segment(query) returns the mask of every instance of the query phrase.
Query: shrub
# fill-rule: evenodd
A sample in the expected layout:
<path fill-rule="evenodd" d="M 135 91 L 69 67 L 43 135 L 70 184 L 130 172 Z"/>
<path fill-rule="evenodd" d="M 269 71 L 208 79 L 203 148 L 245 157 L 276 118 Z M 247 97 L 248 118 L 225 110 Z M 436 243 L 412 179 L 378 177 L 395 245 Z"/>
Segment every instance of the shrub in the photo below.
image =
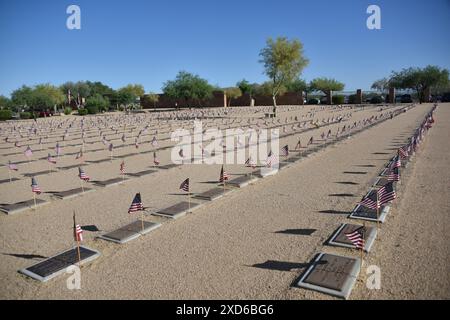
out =
<path fill-rule="evenodd" d="M 29 112 L 21 112 L 20 115 L 20 119 L 30 119 L 32 118 L 32 114 Z"/>
<path fill-rule="evenodd" d="M 311 104 L 316 105 L 320 104 L 320 101 L 318 99 L 314 98 L 310 99 L 309 99 L 307 104 Z"/>
<path fill-rule="evenodd" d="M 336 95 L 332 97 L 332 100 L 333 104 L 344 104 L 345 99 L 343 95 Z"/>
<path fill-rule="evenodd" d="M 88 110 L 86 109 L 79 109 L 78 112 L 79 115 L 82 116 L 86 115 L 88 114 Z"/>
<path fill-rule="evenodd" d="M 86 108 L 84 109 L 86 109 L 88 114 L 95 114 L 99 112 L 99 107 L 96 105 L 88 105 L 90 106 L 86 106 Z"/>
<path fill-rule="evenodd" d="M 0 121 L 8 120 L 12 118 L 12 111 L 8 109 L 2 109 L 4 110 L 0 110 Z"/>
<path fill-rule="evenodd" d="M 383 103 L 383 100 L 381 96 L 374 96 L 370 99 L 370 103 L 373 104 L 379 104 Z"/>
<path fill-rule="evenodd" d="M 64 114 L 66 115 L 70 115 L 72 112 L 72 108 L 68 107 L 67 106 L 64 110 Z"/>
<path fill-rule="evenodd" d="M 119 111 L 124 111 L 124 106 L 120 105 L 122 106 L 119 106 Z"/>

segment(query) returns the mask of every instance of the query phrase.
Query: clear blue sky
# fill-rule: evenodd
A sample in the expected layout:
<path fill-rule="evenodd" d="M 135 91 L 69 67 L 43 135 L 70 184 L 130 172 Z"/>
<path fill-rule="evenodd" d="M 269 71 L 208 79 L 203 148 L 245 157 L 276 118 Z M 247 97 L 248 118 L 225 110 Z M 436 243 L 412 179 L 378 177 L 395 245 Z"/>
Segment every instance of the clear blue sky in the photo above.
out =
<path fill-rule="evenodd" d="M 178 0 L 150 1 L 138 0 L 73 0 L 69 1 L 61 0 L 0 0 L 0 94 L 8 95 L 23 84 L 30 85 L 46 82 L 58 85 L 66 81 L 90 80 L 103 82 L 115 88 L 131 83 L 142 83 L 146 90 L 159 92 L 164 81 L 174 78 L 179 69 L 193 72 L 220 86 L 231 86 L 244 77 L 252 82 L 266 81 L 258 54 L 268 37 L 285 36 L 301 40 L 310 63 L 301 76 L 308 80 L 320 76 L 333 77 L 344 82 L 347 90 L 368 89 L 373 81 L 403 67 L 433 64 L 450 69 L 450 0 L 413 1 L 399 0 L 380 1 L 350 0 L 334 1 L 317 0 L 311 1 L 289 0 Z M 67 30 L 66 25 L 66 9 L 71 3 L 81 7 L 81 30 Z M 366 29 L 367 6 L 374 3 L 381 7 L 381 30 Z"/>

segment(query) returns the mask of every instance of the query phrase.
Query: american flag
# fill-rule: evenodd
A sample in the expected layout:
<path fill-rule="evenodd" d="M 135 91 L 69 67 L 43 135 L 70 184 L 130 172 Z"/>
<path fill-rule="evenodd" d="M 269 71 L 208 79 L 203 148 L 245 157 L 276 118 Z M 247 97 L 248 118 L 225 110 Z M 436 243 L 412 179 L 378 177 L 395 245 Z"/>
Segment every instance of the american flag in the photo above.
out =
<path fill-rule="evenodd" d="M 379 202 L 377 198 L 377 192 L 375 191 L 371 191 L 367 196 L 363 198 L 363 199 L 359 204 L 364 206 L 368 208 L 376 210 L 380 208 L 380 206 Z"/>
<path fill-rule="evenodd" d="M 138 149 L 139 147 L 139 141 L 137 137 L 135 140 L 135 148 Z"/>
<path fill-rule="evenodd" d="M 57 163 L 56 159 L 51 156 L 49 152 L 48 154 L 47 161 L 50 163 L 55 164 Z"/>
<path fill-rule="evenodd" d="M 179 188 L 180 189 L 186 192 L 189 192 L 189 178 L 188 178 L 182 182 Z"/>
<path fill-rule="evenodd" d="M 331 129 L 329 129 L 329 130 L 326 137 L 327 139 L 331 136 L 332 132 L 331 134 Z"/>
<path fill-rule="evenodd" d="M 120 171 L 122 175 L 125 174 L 125 163 L 123 159 L 120 165 Z"/>
<path fill-rule="evenodd" d="M 281 155 L 284 156 L 288 156 L 289 154 L 289 149 L 288 145 L 285 145 L 281 150 Z"/>
<path fill-rule="evenodd" d="M 408 156 L 407 146 L 404 146 L 398 149 L 398 154 L 399 154 L 401 159 L 406 159 Z"/>
<path fill-rule="evenodd" d="M 365 241 L 365 228 L 366 227 L 362 226 L 361 227 L 351 232 L 347 233 L 345 233 L 345 235 L 352 243 L 356 248 L 360 249 L 364 249 Z"/>
<path fill-rule="evenodd" d="M 228 180 L 228 175 L 224 170 L 223 164 L 220 172 L 219 182 L 221 182 L 221 183 Z"/>
<path fill-rule="evenodd" d="M 90 180 L 90 178 L 84 171 L 80 166 L 79 168 L 79 177 L 81 180 L 88 181 Z"/>
<path fill-rule="evenodd" d="M 153 152 L 153 161 L 155 165 L 159 165 L 160 163 L 160 162 L 157 157 L 156 152 Z"/>
<path fill-rule="evenodd" d="M 184 158 L 184 155 L 182 147 L 179 152 L 179 156 L 182 158 Z"/>
<path fill-rule="evenodd" d="M 396 193 L 393 184 L 393 182 L 389 182 L 378 190 L 378 198 L 380 206 L 389 202 L 395 199 L 396 197 Z"/>
<path fill-rule="evenodd" d="M 137 193 L 134 198 L 128 210 L 129 215 L 131 213 L 133 213 L 139 211 L 143 211 L 144 209 L 141 198 L 141 194 L 139 193 Z"/>
<path fill-rule="evenodd" d="M 392 169 L 397 167 L 401 167 L 401 162 L 400 157 L 398 154 L 393 160 L 391 163 L 391 164 L 390 168 Z"/>
<path fill-rule="evenodd" d="M 26 157 L 31 157 L 32 155 L 33 154 L 31 149 L 30 146 L 28 146 L 25 151 L 24 154 Z"/>
<path fill-rule="evenodd" d="M 399 167 L 393 167 L 395 168 L 391 169 L 387 177 L 387 180 L 390 181 L 400 181 Z"/>
<path fill-rule="evenodd" d="M 35 178 L 33 176 L 31 179 L 31 188 L 33 193 L 40 194 L 41 192 L 41 190 L 37 183 Z"/>
<path fill-rule="evenodd" d="M 73 216 L 74 226 L 73 224 L 74 240 L 77 242 L 82 242 L 83 240 L 83 231 L 80 225 L 76 224 L 75 217 L 75 213 Z"/>
<path fill-rule="evenodd" d="M 111 142 L 108 148 L 111 153 L 113 150 L 113 145 Z"/>
<path fill-rule="evenodd" d="M 11 163 L 11 160 L 10 162 L 9 160 L 8 165 L 9 170 L 18 171 L 18 168 L 16 164 Z"/>
<path fill-rule="evenodd" d="M 125 134 L 123 134 L 121 139 L 124 144 L 126 140 Z"/>
<path fill-rule="evenodd" d="M 271 167 L 273 163 L 275 163 L 277 161 L 276 156 L 272 153 L 274 152 L 270 151 L 267 158 L 266 163 L 266 165 L 267 167 Z"/>

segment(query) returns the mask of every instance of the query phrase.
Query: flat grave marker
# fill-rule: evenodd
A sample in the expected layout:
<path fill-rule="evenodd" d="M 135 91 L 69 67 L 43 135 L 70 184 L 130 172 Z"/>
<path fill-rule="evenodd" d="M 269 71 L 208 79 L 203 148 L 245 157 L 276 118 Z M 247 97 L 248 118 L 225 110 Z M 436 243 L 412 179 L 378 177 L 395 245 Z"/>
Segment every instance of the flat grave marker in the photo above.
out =
<path fill-rule="evenodd" d="M 113 178 L 101 181 L 95 181 L 94 183 L 99 186 L 106 187 L 115 186 L 113 185 L 118 185 L 125 182 L 129 180 L 130 179 L 126 178 L 119 177 L 117 178 Z"/>
<path fill-rule="evenodd" d="M 78 252 L 76 247 L 71 249 L 70 249 L 31 266 L 30 267 L 19 270 L 19 272 L 39 281 L 45 282 L 61 274 L 65 273 L 68 268 L 73 265 L 78 265 Z M 98 251 L 88 248 L 84 246 L 80 246 L 81 265 L 86 264 L 94 260 L 100 256 L 100 253 Z"/>
<path fill-rule="evenodd" d="M 246 187 L 248 185 L 258 180 L 259 179 L 255 176 L 251 175 L 244 175 L 233 179 L 226 182 L 226 186 L 227 185 L 240 188 Z"/>
<path fill-rule="evenodd" d="M 152 213 L 153 215 L 166 217 L 169 218 L 176 219 L 186 215 L 186 214 L 189 210 L 189 204 L 187 201 L 183 201 L 167 208 L 161 209 L 156 212 Z M 198 203 L 191 202 L 190 205 L 190 211 L 192 211 L 196 209 L 201 205 Z"/>
<path fill-rule="evenodd" d="M 80 188 L 76 188 L 60 192 L 53 194 L 53 196 L 64 200 L 77 197 L 82 195 L 85 193 L 87 193 L 95 191 L 95 189 L 89 188 L 85 188 L 78 187 Z M 83 193 L 83 188 L 84 190 L 84 192 Z"/>
<path fill-rule="evenodd" d="M 34 201 L 33 199 L 25 201 L 11 204 L 7 204 L 0 207 L 0 211 L 1 211 L 9 215 L 14 214 L 31 209 L 35 207 Z M 36 199 L 36 208 L 50 203 L 49 201 L 42 199 Z"/>
<path fill-rule="evenodd" d="M 346 299 L 348 298 L 360 272 L 360 259 L 358 258 L 348 257 L 324 253 L 319 253 L 309 267 L 299 280 L 297 286 L 304 288 L 313 290 L 332 295 L 338 297 Z"/>
<path fill-rule="evenodd" d="M 331 238 L 328 242 L 328 244 L 335 246 L 345 247 L 349 248 L 356 249 L 356 248 L 352 243 L 347 237 L 344 233 L 350 233 L 363 226 L 361 225 L 357 225 L 344 223 L 334 232 Z M 373 244 L 376 237 L 376 232 L 377 234 L 376 228 L 369 226 L 365 226 L 365 242 L 364 251 L 369 252 Z"/>
<path fill-rule="evenodd" d="M 220 198 L 224 196 L 225 194 L 230 192 L 232 190 L 225 188 L 225 189 L 222 187 L 217 187 L 212 189 L 211 189 L 201 193 L 194 196 L 194 198 L 204 200 L 212 201 Z"/>
<path fill-rule="evenodd" d="M 138 172 L 132 173 L 126 173 L 127 175 L 135 177 L 140 177 L 151 174 L 157 172 L 157 170 L 153 170 L 149 169 L 151 170 L 146 170 Z"/>
<path fill-rule="evenodd" d="M 150 232 L 160 227 L 162 224 L 154 222 L 143 221 L 144 227 L 142 230 L 142 221 L 138 220 L 120 228 L 113 231 L 100 236 L 99 238 L 117 243 L 123 244 L 137 238 Z"/>

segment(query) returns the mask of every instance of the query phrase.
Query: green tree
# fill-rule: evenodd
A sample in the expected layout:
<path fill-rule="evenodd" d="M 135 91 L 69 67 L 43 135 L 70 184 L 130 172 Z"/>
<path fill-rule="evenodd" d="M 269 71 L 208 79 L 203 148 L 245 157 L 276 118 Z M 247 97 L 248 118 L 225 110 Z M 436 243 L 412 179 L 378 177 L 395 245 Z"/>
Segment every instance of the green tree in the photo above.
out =
<path fill-rule="evenodd" d="M 22 87 L 12 92 L 11 97 L 12 102 L 15 106 L 22 107 L 30 106 L 32 103 L 33 88 L 23 85 Z"/>
<path fill-rule="evenodd" d="M 312 80 L 309 85 L 312 91 L 318 91 L 322 92 L 328 97 L 332 98 L 331 96 L 331 92 L 334 91 L 342 91 L 345 87 L 344 83 L 342 83 L 334 79 L 330 78 L 325 78 L 321 77 L 323 78 L 317 78 Z M 332 103 L 329 100 L 328 103 Z"/>
<path fill-rule="evenodd" d="M 117 90 L 119 103 L 124 105 L 128 107 L 131 105 L 134 106 L 138 99 L 144 95 L 145 91 L 143 86 L 138 84 L 128 84 L 128 85 Z"/>
<path fill-rule="evenodd" d="M 442 69 L 437 66 L 428 65 L 424 68 L 412 68 L 412 67 L 404 69 L 398 72 L 392 72 L 392 74 L 389 83 L 392 87 L 403 89 L 412 89 L 416 91 L 420 104 L 425 100 L 425 92 L 439 86 L 444 86 L 449 83 L 449 71 L 446 69 Z"/>
<path fill-rule="evenodd" d="M 298 78 L 288 83 L 286 86 L 287 91 L 299 93 L 303 95 L 303 93 L 305 94 L 305 98 L 307 101 L 308 97 L 308 94 L 312 91 L 309 85 L 305 80 Z"/>
<path fill-rule="evenodd" d="M 377 90 L 378 91 L 384 93 L 389 89 L 389 79 L 385 78 L 383 78 L 376 81 L 372 84 L 371 89 Z"/>
<path fill-rule="evenodd" d="M 153 104 L 154 109 L 156 109 L 156 105 L 159 100 L 159 95 L 155 93 L 151 93 L 151 92 L 143 97 L 144 101 L 148 101 L 148 103 Z"/>
<path fill-rule="evenodd" d="M 68 94 L 70 91 L 70 96 L 72 101 L 75 101 L 76 104 L 79 109 L 83 104 L 83 98 L 85 99 L 91 95 L 91 89 L 88 83 L 83 81 L 79 81 L 75 83 L 71 82 L 67 82 L 60 86 L 61 91 L 62 91 L 65 96 L 67 103 L 68 101 Z"/>
<path fill-rule="evenodd" d="M 231 104 L 232 99 L 235 99 L 241 96 L 242 96 L 242 92 L 240 88 L 236 87 L 231 87 L 223 89 L 223 90 L 227 97 L 228 101 L 228 106 L 232 105 Z"/>
<path fill-rule="evenodd" d="M 9 108 L 11 105 L 11 100 L 6 97 L 2 95 L 0 95 L 0 109 L 7 108 Z"/>
<path fill-rule="evenodd" d="M 90 114 L 94 114 L 100 111 L 107 111 L 109 105 L 109 101 L 101 95 L 100 94 L 96 94 L 92 96 L 87 98 L 85 106 L 88 111 Z"/>
<path fill-rule="evenodd" d="M 171 98 L 176 99 L 183 99 L 187 104 L 191 100 L 197 103 L 201 103 L 201 101 L 208 98 L 212 96 L 213 88 L 208 82 L 207 80 L 201 78 L 197 75 L 192 74 L 184 71 L 180 71 L 176 76 L 175 80 L 171 80 L 164 83 L 163 88 L 164 94 Z"/>
<path fill-rule="evenodd" d="M 302 43 L 296 39 L 290 41 L 285 37 L 279 37 L 275 40 L 269 38 L 266 43 L 266 47 L 263 48 L 260 53 L 261 58 L 260 62 L 264 64 L 265 73 L 270 79 L 272 83 L 271 89 L 272 100 L 273 98 L 274 113 L 276 113 L 276 98 L 279 93 L 280 95 L 280 89 L 288 83 L 299 76 L 304 68 L 308 65 L 309 61 L 304 55 Z"/>

